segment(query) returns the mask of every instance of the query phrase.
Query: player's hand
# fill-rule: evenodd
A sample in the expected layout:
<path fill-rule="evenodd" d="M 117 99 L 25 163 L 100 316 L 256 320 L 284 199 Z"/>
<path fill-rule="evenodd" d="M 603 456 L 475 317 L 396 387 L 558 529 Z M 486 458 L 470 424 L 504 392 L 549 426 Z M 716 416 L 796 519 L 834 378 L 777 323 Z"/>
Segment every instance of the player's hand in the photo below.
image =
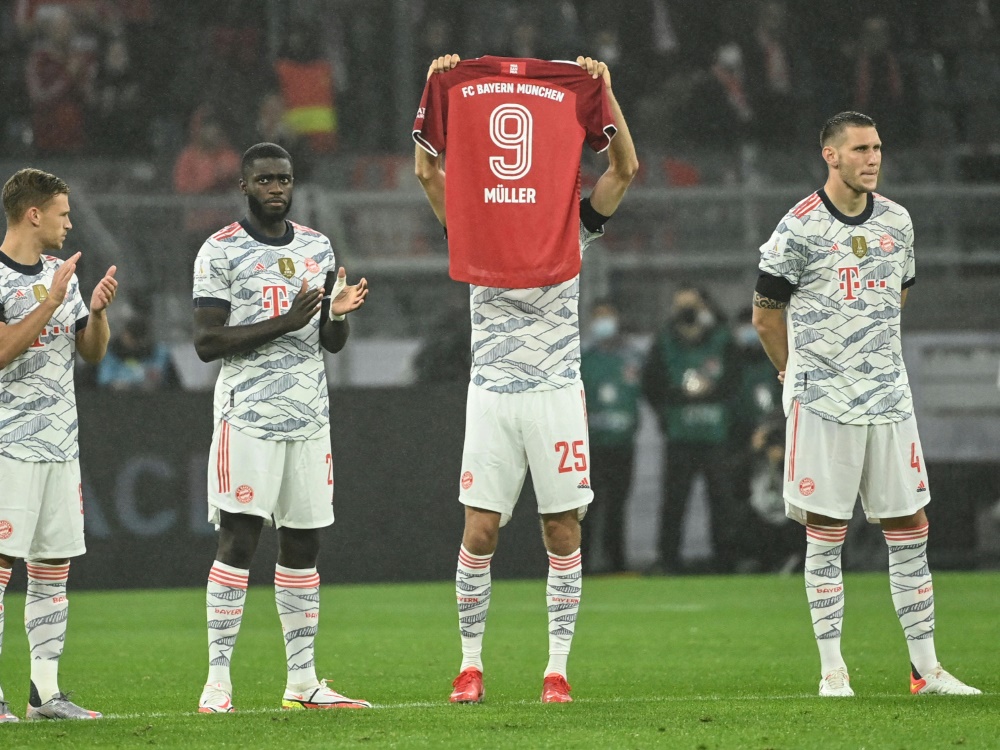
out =
<path fill-rule="evenodd" d="M 323 287 L 310 289 L 307 280 L 303 279 L 301 289 L 296 295 L 288 311 L 282 316 L 287 324 L 289 331 L 299 330 L 307 325 L 320 309 L 322 303 Z"/>
<path fill-rule="evenodd" d="M 446 72 L 457 66 L 461 59 L 459 55 L 455 54 L 449 54 L 437 58 L 431 63 L 427 73 L 428 80 L 433 74 Z"/>
<path fill-rule="evenodd" d="M 603 78 L 606 87 L 611 88 L 611 79 L 610 72 L 607 65 L 603 62 L 594 59 L 590 57 L 579 56 L 576 60 L 577 64 L 584 68 L 591 77 L 595 79 L 599 77 Z"/>
<path fill-rule="evenodd" d="M 777 377 L 779 383 L 783 384 L 785 380 L 785 371 L 779 371 Z"/>
<path fill-rule="evenodd" d="M 363 305 L 368 294 L 368 285 L 366 279 L 362 278 L 356 285 L 346 285 L 346 269 L 340 266 L 337 277 L 337 283 L 333 292 L 340 286 L 340 291 L 331 299 L 330 310 L 330 315 L 342 316 L 358 309 Z"/>
<path fill-rule="evenodd" d="M 55 303 L 57 307 L 61 305 L 65 299 L 67 293 L 69 281 L 76 270 L 77 263 L 82 254 L 79 251 L 61 264 L 56 270 L 53 275 L 53 279 L 48 291 L 48 299 L 50 299 Z"/>
<path fill-rule="evenodd" d="M 117 269 L 113 264 L 108 270 L 106 274 L 96 286 L 92 295 L 90 307 L 91 314 L 103 312 L 113 301 L 116 295 L 118 283 L 114 277 Z"/>

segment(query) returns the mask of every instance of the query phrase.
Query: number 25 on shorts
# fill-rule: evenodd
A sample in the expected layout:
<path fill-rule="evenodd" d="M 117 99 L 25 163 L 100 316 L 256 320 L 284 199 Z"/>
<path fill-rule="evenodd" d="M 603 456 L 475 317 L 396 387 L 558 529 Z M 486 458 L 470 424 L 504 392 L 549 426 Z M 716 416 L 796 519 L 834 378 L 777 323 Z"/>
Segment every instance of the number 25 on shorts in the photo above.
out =
<path fill-rule="evenodd" d="M 567 473 L 575 470 L 581 472 L 587 470 L 587 461 L 586 454 L 583 449 L 584 445 L 584 441 L 578 440 L 571 443 L 564 441 L 557 442 L 554 447 L 556 452 L 561 454 L 559 467 L 558 469 L 559 473 Z M 572 465 L 569 465 L 569 461 L 570 453 L 575 460 Z"/>

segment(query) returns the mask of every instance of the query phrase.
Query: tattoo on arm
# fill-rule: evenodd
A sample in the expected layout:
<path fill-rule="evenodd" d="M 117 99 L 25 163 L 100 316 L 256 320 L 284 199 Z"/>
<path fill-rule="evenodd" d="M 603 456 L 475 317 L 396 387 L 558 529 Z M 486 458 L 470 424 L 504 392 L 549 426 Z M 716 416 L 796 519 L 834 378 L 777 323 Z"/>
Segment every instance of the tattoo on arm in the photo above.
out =
<path fill-rule="evenodd" d="M 776 300 L 766 297 L 755 291 L 753 298 L 753 306 L 763 309 L 783 309 L 787 307 L 789 303 Z"/>

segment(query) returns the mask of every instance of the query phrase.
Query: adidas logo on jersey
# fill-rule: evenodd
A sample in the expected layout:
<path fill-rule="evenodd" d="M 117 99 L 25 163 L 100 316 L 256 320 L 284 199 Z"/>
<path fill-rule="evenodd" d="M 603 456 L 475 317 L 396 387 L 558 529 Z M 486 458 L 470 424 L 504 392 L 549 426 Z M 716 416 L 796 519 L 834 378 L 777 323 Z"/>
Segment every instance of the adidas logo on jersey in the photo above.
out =
<path fill-rule="evenodd" d="M 261 263 L 259 262 L 255 264 L 254 270 L 255 272 L 259 272 L 267 270 L 266 269 L 266 267 Z"/>
<path fill-rule="evenodd" d="M 927 488 L 925 483 L 922 479 L 918 485 L 917 489 L 915 490 L 919 493 L 920 492 L 926 492 Z"/>
<path fill-rule="evenodd" d="M 585 476 L 577 486 L 578 489 L 591 489 L 587 478 Z"/>

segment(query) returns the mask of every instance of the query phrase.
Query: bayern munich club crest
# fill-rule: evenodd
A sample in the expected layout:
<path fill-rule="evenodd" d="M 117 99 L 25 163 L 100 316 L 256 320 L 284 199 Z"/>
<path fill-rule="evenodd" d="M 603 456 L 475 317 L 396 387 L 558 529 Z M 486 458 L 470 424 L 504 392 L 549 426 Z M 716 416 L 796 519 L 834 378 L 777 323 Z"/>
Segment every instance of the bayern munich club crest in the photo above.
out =
<path fill-rule="evenodd" d="M 806 477 L 801 480 L 798 487 L 800 494 L 804 496 L 810 496 L 815 490 L 815 482 L 810 478 Z"/>
<path fill-rule="evenodd" d="M 253 500 L 254 494 L 253 488 L 248 485 L 244 484 L 236 488 L 235 496 L 238 502 L 242 504 L 248 504 Z"/>
<path fill-rule="evenodd" d="M 8 539 L 12 536 L 13 532 L 13 525 L 9 521 L 5 520 L 0 520 L 0 540 L 4 540 Z"/>
<path fill-rule="evenodd" d="M 473 484 L 473 474 L 469 471 L 465 471 L 461 477 L 461 485 L 462 489 L 466 490 L 470 489 Z"/>
<path fill-rule="evenodd" d="M 318 273 L 320 269 L 318 263 L 312 258 L 305 258 L 304 265 L 307 270 L 312 273 Z"/>
<path fill-rule="evenodd" d="M 895 248 L 895 240 L 890 234 L 884 234 L 880 237 L 879 244 L 882 251 L 887 254 L 892 253 Z"/>

